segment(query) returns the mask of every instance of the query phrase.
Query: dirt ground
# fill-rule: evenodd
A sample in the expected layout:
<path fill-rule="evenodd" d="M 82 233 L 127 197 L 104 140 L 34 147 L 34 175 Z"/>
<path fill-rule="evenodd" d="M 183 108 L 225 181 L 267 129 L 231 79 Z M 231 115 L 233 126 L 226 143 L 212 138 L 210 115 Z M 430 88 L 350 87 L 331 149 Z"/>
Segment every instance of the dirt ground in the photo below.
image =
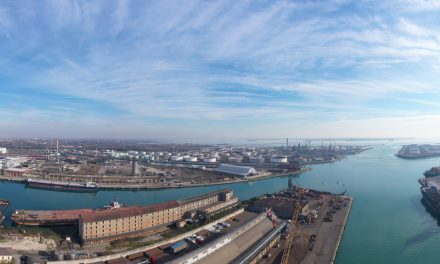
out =
<path fill-rule="evenodd" d="M 7 238 L 3 240 L 0 241 L 0 247 L 10 247 L 14 249 L 15 250 L 38 251 L 42 251 L 51 250 L 55 248 L 56 244 L 55 240 L 47 239 L 42 243 L 41 244 L 38 237 L 25 237 L 23 238 Z"/>

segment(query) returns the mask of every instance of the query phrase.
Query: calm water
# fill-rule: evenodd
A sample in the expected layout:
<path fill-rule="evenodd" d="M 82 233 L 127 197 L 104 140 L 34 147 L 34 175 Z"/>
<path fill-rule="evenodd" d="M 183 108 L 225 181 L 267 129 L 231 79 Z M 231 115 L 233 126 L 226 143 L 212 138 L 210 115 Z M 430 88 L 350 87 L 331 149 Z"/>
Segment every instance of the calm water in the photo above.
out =
<path fill-rule="evenodd" d="M 313 170 L 295 178 L 295 182 L 301 186 L 340 193 L 347 187 L 347 193 L 355 198 L 349 220 L 336 261 L 338 264 L 367 263 L 439 263 L 438 247 L 440 243 L 440 229 L 437 222 L 420 203 L 421 196 L 417 180 L 424 170 L 440 163 L 440 159 L 435 158 L 420 160 L 401 160 L 393 156 L 401 146 L 397 144 L 376 145 L 374 149 L 332 164 L 313 165 Z M 20 208 L 31 209 L 65 209 L 90 207 L 97 208 L 109 203 L 116 195 L 123 204 L 151 204 L 191 196 L 226 187 L 233 189 L 240 199 L 246 199 L 266 193 L 278 191 L 287 187 L 287 176 L 250 183 L 208 187 L 151 191 L 100 191 L 95 195 L 47 191 L 24 188 L 22 184 L 0 183 L 0 198 L 8 199 L 12 201 L 9 211 Z"/>

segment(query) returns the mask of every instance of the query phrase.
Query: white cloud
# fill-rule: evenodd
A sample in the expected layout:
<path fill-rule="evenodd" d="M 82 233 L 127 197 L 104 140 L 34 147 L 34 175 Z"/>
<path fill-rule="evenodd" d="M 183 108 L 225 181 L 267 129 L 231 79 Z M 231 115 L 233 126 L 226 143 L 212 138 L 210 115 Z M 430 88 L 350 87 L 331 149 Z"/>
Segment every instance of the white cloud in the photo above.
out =
<path fill-rule="evenodd" d="M 388 109 L 373 105 L 376 101 L 399 98 L 420 107 L 419 112 L 426 114 L 426 107 L 434 106 L 438 97 L 438 83 L 434 79 L 440 60 L 440 32 L 436 26 L 422 23 L 411 14 L 391 12 L 386 5 L 378 5 L 377 12 L 372 12 L 371 2 L 343 1 L 269 2 L 265 4 L 248 1 L 185 1 L 178 4 L 172 1 L 142 2 L 119 1 L 114 5 L 108 5 L 104 2 L 76 1 L 47 1 L 40 11 L 26 18 L 34 27 L 23 26 L 23 19 L 11 18 L 5 8 L 0 7 L 0 32 L 7 32 L 12 39 L 0 44 L 3 50 L 0 71 L 16 74 L 15 78 L 25 80 L 30 89 L 90 99 L 111 105 L 125 115 L 133 116 L 132 122 L 139 126 L 146 120 L 165 119 L 200 123 L 238 121 L 251 123 L 273 119 L 283 123 L 297 120 L 319 122 L 328 118 L 327 114 L 331 112 L 335 119 L 349 122 L 334 124 L 352 126 L 351 119 L 367 119 L 372 122 L 385 111 L 389 111 L 389 118 L 398 117 L 411 111 L 403 104 L 396 104 Z M 419 12 L 436 7 L 435 2 L 400 1 L 401 9 L 409 5 L 415 5 Z M 354 4 L 364 6 L 363 12 L 342 11 L 341 7 Z M 416 68 L 417 72 L 403 73 L 400 68 Z M 428 93 L 430 98 L 414 98 L 409 102 L 408 97 L 422 97 Z M 76 110 L 65 110 L 71 114 Z"/>

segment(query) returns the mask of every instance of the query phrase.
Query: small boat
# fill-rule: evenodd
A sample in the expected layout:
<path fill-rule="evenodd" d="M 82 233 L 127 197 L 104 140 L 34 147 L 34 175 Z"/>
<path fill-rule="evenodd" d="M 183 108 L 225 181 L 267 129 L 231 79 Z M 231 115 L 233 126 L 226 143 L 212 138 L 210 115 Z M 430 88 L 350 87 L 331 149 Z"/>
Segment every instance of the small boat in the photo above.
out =
<path fill-rule="evenodd" d="M 117 197 L 113 198 L 115 199 L 108 205 L 105 205 L 103 208 L 103 209 L 108 210 L 115 209 L 123 207 L 123 204 L 121 204 L 117 201 Z"/>
<path fill-rule="evenodd" d="M 32 179 L 28 179 L 26 182 L 26 186 L 32 188 L 45 189 L 57 191 L 61 191 L 82 192 L 97 192 L 98 190 L 98 186 L 96 183 L 92 182 L 81 183 L 67 182 L 61 182 L 44 180 Z"/>

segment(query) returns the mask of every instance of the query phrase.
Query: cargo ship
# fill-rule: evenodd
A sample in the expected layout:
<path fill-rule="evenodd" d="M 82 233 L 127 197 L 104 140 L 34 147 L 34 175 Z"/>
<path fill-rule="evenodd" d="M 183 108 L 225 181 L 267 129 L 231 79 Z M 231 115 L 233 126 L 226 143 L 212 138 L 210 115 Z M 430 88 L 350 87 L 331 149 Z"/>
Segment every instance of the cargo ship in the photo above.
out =
<path fill-rule="evenodd" d="M 429 178 L 430 177 L 440 176 L 440 167 L 433 167 L 429 170 L 427 170 L 424 172 L 424 176 Z"/>
<path fill-rule="evenodd" d="M 83 214 L 93 212 L 93 209 L 79 209 L 77 210 L 50 210 L 46 211 L 40 210 L 18 210 L 13 213 L 11 217 L 12 222 L 17 225 L 38 226 L 66 225 L 73 225 L 78 224 L 80 214 Z"/>
<path fill-rule="evenodd" d="M 440 177 L 431 177 L 429 178 L 425 178 L 418 181 L 422 184 L 421 189 L 422 194 L 423 198 L 422 198 L 424 203 L 438 216 L 440 216 L 440 191 L 439 193 L 440 185 Z"/>
<path fill-rule="evenodd" d="M 65 225 L 74 225 L 78 224 L 79 218 L 81 214 L 84 214 L 94 212 L 94 209 L 76 209 L 72 210 L 16 210 L 12 215 L 11 219 L 13 223 L 17 225 L 36 226 L 42 226 Z M 119 208 L 124 207 L 124 205 L 119 203 L 116 198 L 108 205 L 106 205 L 102 208 L 96 209 L 97 211 L 118 209 Z"/>
<path fill-rule="evenodd" d="M 96 183 L 92 182 L 81 183 L 65 182 L 60 182 L 43 180 L 33 179 L 28 179 L 26 182 L 26 186 L 32 188 L 45 189 L 59 191 L 85 192 L 97 192 L 98 190 L 98 186 Z"/>

